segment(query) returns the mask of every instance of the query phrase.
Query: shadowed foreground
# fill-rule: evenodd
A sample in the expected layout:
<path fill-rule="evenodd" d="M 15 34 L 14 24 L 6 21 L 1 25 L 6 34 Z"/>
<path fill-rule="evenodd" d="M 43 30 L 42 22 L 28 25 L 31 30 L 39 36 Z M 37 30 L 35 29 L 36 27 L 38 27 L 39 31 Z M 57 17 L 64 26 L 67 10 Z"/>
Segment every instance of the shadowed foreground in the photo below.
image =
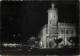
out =
<path fill-rule="evenodd" d="M 1 53 L 2 55 L 5 54 L 18 55 L 76 55 L 80 54 L 79 52 L 79 48 L 68 48 L 56 49 L 31 49 L 19 48 L 13 48 L 9 49 L 11 48 L 5 48 L 7 49 L 2 49 Z"/>

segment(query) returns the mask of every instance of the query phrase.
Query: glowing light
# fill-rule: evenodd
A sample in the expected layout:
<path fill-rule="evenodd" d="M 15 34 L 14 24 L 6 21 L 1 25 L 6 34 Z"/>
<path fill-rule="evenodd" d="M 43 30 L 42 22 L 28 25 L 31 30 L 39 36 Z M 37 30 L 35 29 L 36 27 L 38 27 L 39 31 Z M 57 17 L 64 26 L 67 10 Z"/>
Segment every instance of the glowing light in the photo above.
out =
<path fill-rule="evenodd" d="M 13 35 L 14 37 L 16 36 L 14 35 Z"/>

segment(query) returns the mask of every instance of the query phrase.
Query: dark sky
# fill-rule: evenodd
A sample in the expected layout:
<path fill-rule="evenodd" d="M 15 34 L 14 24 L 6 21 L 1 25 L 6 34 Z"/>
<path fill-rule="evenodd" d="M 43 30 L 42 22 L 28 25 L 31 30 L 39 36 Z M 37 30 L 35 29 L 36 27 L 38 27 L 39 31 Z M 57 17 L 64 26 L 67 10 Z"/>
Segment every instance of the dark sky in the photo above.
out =
<path fill-rule="evenodd" d="M 47 10 L 51 7 L 51 3 L 53 2 L 2 2 L 1 12 L 2 24 L 2 38 L 3 36 L 2 40 L 5 41 L 3 40 L 10 41 L 14 41 L 15 38 L 16 38 L 17 41 L 21 41 L 23 38 L 23 40 L 26 39 L 26 40 L 29 39 L 30 36 L 35 36 L 36 38 L 40 30 L 44 24 L 47 24 L 48 17 L 47 14 Z M 78 19 L 78 14 L 79 10 L 78 12 L 78 7 L 77 3 L 73 2 L 54 2 L 56 6 L 55 6 L 58 10 L 58 16 L 59 22 L 64 22 L 64 20 L 67 22 L 73 23 L 77 23 Z M 21 34 L 21 37 L 18 37 L 13 38 L 13 34 L 18 35 L 16 34 Z"/>

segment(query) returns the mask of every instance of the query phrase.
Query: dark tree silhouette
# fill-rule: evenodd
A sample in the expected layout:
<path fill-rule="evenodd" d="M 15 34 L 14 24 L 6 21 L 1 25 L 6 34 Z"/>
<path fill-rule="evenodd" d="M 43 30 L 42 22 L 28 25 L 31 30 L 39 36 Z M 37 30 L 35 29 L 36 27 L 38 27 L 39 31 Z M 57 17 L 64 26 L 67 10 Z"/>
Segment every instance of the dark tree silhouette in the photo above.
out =
<path fill-rule="evenodd" d="M 77 38 L 75 37 L 71 37 L 67 40 L 71 43 L 72 43 L 72 47 L 74 43 L 75 45 L 75 47 L 78 42 L 79 42 Z"/>
<path fill-rule="evenodd" d="M 31 37 L 28 41 L 29 45 L 31 46 L 35 44 L 35 37 Z"/>
<path fill-rule="evenodd" d="M 28 45 L 33 48 L 37 48 L 38 46 L 38 41 L 40 40 L 34 37 L 31 37 L 28 41 Z"/>
<path fill-rule="evenodd" d="M 54 39 L 54 40 L 56 43 L 57 44 L 56 47 L 58 47 L 58 45 L 62 40 L 62 38 L 58 38 L 60 39 Z"/>

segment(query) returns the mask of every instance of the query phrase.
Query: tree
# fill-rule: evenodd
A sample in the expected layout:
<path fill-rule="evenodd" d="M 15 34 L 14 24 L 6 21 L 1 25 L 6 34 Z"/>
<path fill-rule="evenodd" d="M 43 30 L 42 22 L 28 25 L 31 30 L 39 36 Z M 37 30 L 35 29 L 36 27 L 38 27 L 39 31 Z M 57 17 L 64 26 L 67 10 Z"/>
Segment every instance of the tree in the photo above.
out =
<path fill-rule="evenodd" d="M 75 47 L 78 42 L 78 39 L 75 37 L 71 37 L 67 40 L 71 43 L 72 43 L 72 47 L 73 46 L 75 45 Z"/>
<path fill-rule="evenodd" d="M 33 46 L 35 43 L 35 37 L 32 37 L 28 40 L 29 46 Z"/>
<path fill-rule="evenodd" d="M 40 40 L 34 37 L 31 37 L 28 41 L 28 45 L 33 48 L 37 48 L 39 43 L 37 42 Z"/>
<path fill-rule="evenodd" d="M 56 47 L 58 47 L 58 45 L 62 40 L 62 38 L 58 38 L 60 39 L 54 39 L 55 43 L 56 43 Z"/>

